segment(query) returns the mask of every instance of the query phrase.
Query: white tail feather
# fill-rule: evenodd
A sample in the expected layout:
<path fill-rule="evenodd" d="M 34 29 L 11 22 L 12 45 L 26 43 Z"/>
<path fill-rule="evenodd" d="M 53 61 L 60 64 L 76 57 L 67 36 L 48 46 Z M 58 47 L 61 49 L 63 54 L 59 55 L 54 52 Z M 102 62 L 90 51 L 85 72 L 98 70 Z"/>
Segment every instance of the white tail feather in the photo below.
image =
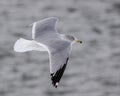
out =
<path fill-rule="evenodd" d="M 47 51 L 45 49 L 34 41 L 32 40 L 28 40 L 21 38 L 19 39 L 15 42 L 14 49 L 14 51 L 19 52 L 23 52 L 35 50 L 38 51 Z"/>

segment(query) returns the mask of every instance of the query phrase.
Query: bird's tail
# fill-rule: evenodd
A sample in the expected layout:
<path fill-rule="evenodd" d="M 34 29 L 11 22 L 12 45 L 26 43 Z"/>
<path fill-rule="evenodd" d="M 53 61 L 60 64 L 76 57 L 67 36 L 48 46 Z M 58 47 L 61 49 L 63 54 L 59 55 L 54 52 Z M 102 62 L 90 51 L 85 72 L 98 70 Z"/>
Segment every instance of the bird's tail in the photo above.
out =
<path fill-rule="evenodd" d="M 19 52 L 23 52 L 35 50 L 38 51 L 47 51 L 45 49 L 34 41 L 32 40 L 28 40 L 21 38 L 19 39 L 15 42 L 14 49 L 14 51 Z"/>

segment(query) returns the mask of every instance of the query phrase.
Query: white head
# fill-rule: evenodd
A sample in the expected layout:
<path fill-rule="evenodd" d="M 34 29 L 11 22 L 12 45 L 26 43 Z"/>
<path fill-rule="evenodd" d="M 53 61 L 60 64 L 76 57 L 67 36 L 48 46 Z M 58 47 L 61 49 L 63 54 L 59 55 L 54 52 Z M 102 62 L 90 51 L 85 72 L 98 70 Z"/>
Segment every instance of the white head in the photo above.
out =
<path fill-rule="evenodd" d="M 68 41 L 71 42 L 72 42 L 72 44 L 76 43 L 80 43 L 78 44 L 82 43 L 82 41 L 71 35 L 63 35 L 63 38 Z"/>

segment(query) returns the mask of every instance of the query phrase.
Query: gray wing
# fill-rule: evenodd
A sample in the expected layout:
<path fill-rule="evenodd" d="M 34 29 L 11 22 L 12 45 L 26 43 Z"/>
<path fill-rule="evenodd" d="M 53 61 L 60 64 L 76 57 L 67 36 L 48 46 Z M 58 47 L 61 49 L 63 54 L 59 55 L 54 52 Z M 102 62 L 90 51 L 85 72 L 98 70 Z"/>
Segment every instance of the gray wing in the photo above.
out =
<path fill-rule="evenodd" d="M 44 19 L 40 21 L 35 22 L 33 23 L 32 34 L 32 38 L 35 39 L 40 38 L 44 35 L 48 33 L 56 33 L 56 31 L 55 27 L 56 23 L 58 20 L 58 18 L 54 17 L 49 17 L 51 18 Z"/>
<path fill-rule="evenodd" d="M 58 84 L 58 83 L 60 80 L 63 74 L 66 67 L 67 63 L 71 48 L 71 46 L 70 42 L 66 41 L 62 39 L 60 34 L 56 32 L 55 27 L 56 21 L 57 23 L 57 18 L 51 17 L 52 18 L 48 18 L 41 21 L 35 22 L 33 25 L 33 34 L 32 32 L 33 38 L 34 40 L 44 45 L 46 46 L 44 47 L 47 47 L 49 53 L 50 61 L 50 70 L 52 83 L 56 88 Z"/>
<path fill-rule="evenodd" d="M 51 78 L 53 86 L 57 87 L 58 83 L 60 82 L 61 78 L 62 77 L 66 67 L 69 57 L 69 56 L 71 49 L 71 45 L 65 42 L 63 43 L 59 44 L 61 43 L 57 43 L 60 45 L 57 45 L 57 48 L 59 48 L 55 50 L 50 53 L 50 68 Z M 66 48 L 63 48 L 64 47 Z"/>
<path fill-rule="evenodd" d="M 45 19 L 34 23 L 33 26 L 32 35 L 34 40 L 37 41 L 37 42 L 42 44 L 48 47 L 49 47 L 49 50 L 51 47 L 51 51 L 53 49 L 56 49 L 56 46 L 60 43 L 66 42 L 64 39 L 63 41 L 60 34 L 56 32 L 55 26 L 58 19 L 55 17 L 51 17 L 46 19 Z"/>

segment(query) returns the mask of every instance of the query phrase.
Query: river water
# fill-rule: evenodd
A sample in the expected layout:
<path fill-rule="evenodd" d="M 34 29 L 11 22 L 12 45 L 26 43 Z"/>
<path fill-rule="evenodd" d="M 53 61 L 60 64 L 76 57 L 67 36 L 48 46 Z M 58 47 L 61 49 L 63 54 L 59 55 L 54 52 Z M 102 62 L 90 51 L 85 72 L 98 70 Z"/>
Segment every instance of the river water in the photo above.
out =
<path fill-rule="evenodd" d="M 1 31 L 0 40 L 0 96 L 120 96 L 120 0 L 0 0 L 0 27 Z M 35 21 L 43 19 L 47 17 L 52 17 L 50 16 L 55 16 L 59 18 L 59 22 L 57 24 L 57 28 L 60 33 L 71 34 L 82 40 L 84 42 L 81 44 L 75 44 L 71 53 L 67 68 L 61 81 L 57 89 L 53 87 L 50 80 L 49 67 L 49 61 L 47 52 L 37 52 L 37 51 L 22 53 L 17 53 L 13 51 L 13 46 L 16 40 L 22 37 L 22 38 L 31 39 L 31 27 L 27 26 Z"/>

